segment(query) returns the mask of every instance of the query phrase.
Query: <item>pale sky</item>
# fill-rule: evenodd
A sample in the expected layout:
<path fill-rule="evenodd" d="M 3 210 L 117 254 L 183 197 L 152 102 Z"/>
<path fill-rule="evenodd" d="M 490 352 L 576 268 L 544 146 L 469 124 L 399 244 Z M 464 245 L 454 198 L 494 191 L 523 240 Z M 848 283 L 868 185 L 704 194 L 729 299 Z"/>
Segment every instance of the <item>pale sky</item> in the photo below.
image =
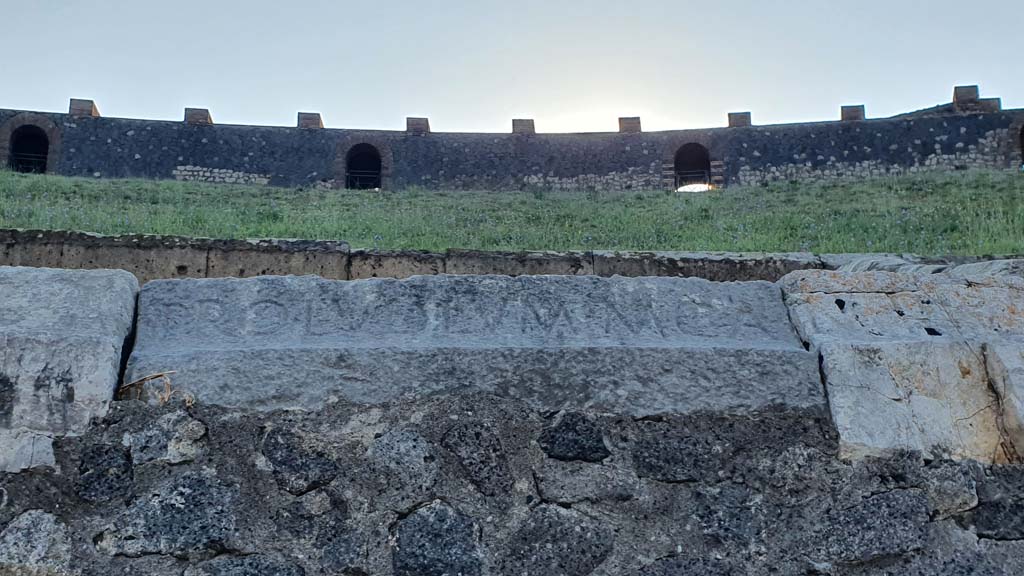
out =
<path fill-rule="evenodd" d="M 404 129 L 405 116 L 429 116 L 433 131 L 509 132 L 513 117 L 535 118 L 538 132 L 615 131 L 618 116 L 642 116 L 644 131 L 723 126 L 728 112 L 751 110 L 756 124 L 837 119 L 841 104 L 866 104 L 869 117 L 887 116 L 950 101 L 955 84 L 981 84 L 982 97 L 1002 97 L 1004 107 L 1024 107 L 1024 0 L 995 0 L 969 5 L 960 0 L 629 0 L 333 0 L 0 0 L 0 107 L 66 112 L 69 97 L 93 98 L 104 116 L 181 120 L 185 106 L 210 108 L 215 122 L 294 126 L 296 111 L 320 111 L 328 128 Z"/>

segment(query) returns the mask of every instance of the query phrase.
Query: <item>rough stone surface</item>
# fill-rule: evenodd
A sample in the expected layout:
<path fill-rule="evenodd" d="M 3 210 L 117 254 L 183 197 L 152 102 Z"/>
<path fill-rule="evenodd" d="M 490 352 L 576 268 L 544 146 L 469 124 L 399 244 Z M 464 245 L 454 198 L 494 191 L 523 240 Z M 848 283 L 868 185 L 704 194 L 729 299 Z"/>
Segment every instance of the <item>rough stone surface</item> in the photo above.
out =
<path fill-rule="evenodd" d="M 605 444 L 601 427 L 591 419 L 580 413 L 570 412 L 562 415 L 558 421 L 544 431 L 539 440 L 541 447 L 549 457 L 567 461 L 576 460 L 594 463 L 600 462 L 611 455 Z"/>
<path fill-rule="evenodd" d="M 612 531 L 601 523 L 578 512 L 551 505 L 541 505 L 531 511 L 520 528 L 509 538 L 507 550 L 498 560 L 498 574 L 550 574 L 554 576 L 585 576 L 594 572 L 611 554 L 614 538 Z"/>
<path fill-rule="evenodd" d="M 418 251 L 389 251 L 367 250 L 351 250 L 349 257 L 350 262 L 348 278 L 352 280 L 374 278 L 405 278 L 418 275 L 433 275 L 445 273 L 445 256 L 441 254 Z"/>
<path fill-rule="evenodd" d="M 71 555 L 71 544 L 68 527 L 53 515 L 39 510 L 30 510 L 17 517 L 0 532 L 0 574 L 15 576 L 67 576 L 76 575 L 81 572 L 72 568 Z"/>
<path fill-rule="evenodd" d="M 286 559 L 262 555 L 251 555 L 249 556 L 221 556 L 185 570 L 184 576 L 305 576 L 306 572 L 302 567 Z"/>
<path fill-rule="evenodd" d="M 816 272 L 798 271 L 781 280 L 791 318 L 802 339 L 821 355 L 821 366 L 844 457 L 858 457 L 881 450 L 912 449 L 928 455 L 993 462 L 1017 462 L 1024 444 L 1021 407 L 1017 388 L 1024 350 L 1024 283 L 1012 277 L 899 274 L 885 271 L 849 272 Z"/>
<path fill-rule="evenodd" d="M 697 279 L 564 277 L 426 276 L 402 280 L 328 281 L 311 277 L 271 277 L 246 280 L 182 280 L 149 282 L 141 293 L 138 339 L 130 361 L 127 379 L 174 369 L 174 387 L 194 395 L 200 402 L 266 408 L 319 406 L 332 397 L 368 403 L 472 389 L 526 399 L 537 406 L 555 409 L 592 408 L 623 410 L 636 415 L 707 409 L 746 411 L 769 405 L 824 406 L 815 358 L 804 350 L 790 326 L 777 287 L 763 282 L 720 284 Z"/>
<path fill-rule="evenodd" d="M 747 281 L 758 280 L 775 281 L 793 271 L 807 269 L 819 269 L 824 266 L 818 257 L 809 253 L 739 253 L 717 252 L 635 252 L 595 251 L 594 256 L 594 273 L 601 276 L 625 275 L 630 276 L 664 276 L 697 277 L 715 281 Z"/>
<path fill-rule="evenodd" d="M 428 574 L 629 576 L 670 574 L 831 575 L 835 576 L 1017 574 L 1024 563 L 1024 467 L 936 459 L 926 462 L 920 452 L 897 451 L 844 462 L 829 417 L 812 408 L 768 408 L 755 414 L 693 413 L 641 418 L 583 410 L 576 413 L 602 430 L 608 456 L 597 462 L 552 459 L 539 442 L 559 417 L 520 401 L 496 396 L 456 394 L 369 406 L 338 401 L 316 411 L 261 411 L 175 402 L 157 407 L 136 401 L 119 402 L 81 436 L 56 441 L 57 467 L 0 475 L 0 541 L 19 544 L 0 547 L 0 558 L 43 558 L 72 572 L 26 572 L 30 574 L 146 574 L 151 576 L 280 574 L 306 576 Z M 97 456 L 132 453 L 121 441 L 170 422 L 201 421 L 207 430 L 193 459 L 174 463 L 162 458 L 126 462 Z M 297 495 L 280 471 L 321 470 L 328 461 L 332 471 Z M 295 460 L 267 457 L 267 434 L 284 430 Z M 117 497 L 96 499 L 76 487 L 91 484 L 108 487 Z M 94 482 L 97 470 L 117 470 L 115 482 Z M 481 483 L 482 471 L 499 471 L 504 483 Z M 471 451 L 477 433 L 490 438 Z M 483 489 L 490 486 L 504 491 L 496 496 Z"/>
<path fill-rule="evenodd" d="M 13 471 L 24 467 L 49 464 L 45 436 L 77 433 L 84 429 L 91 417 L 103 415 L 118 383 L 123 344 L 131 331 L 138 283 L 134 277 L 124 271 L 77 271 L 8 267 L 0 267 L 0 445 L 5 447 L 0 457 L 5 470 Z"/>
<path fill-rule="evenodd" d="M 166 482 L 150 493 L 140 495 L 131 506 L 105 527 L 93 540 L 96 550 L 114 556 L 136 557 L 153 554 L 169 555 L 181 558 L 203 558 L 234 549 L 235 516 L 233 509 L 238 496 L 236 489 L 225 484 L 207 472 L 192 472 Z"/>
<path fill-rule="evenodd" d="M 449 274 L 497 274 L 514 276 L 527 275 L 594 275 L 593 260 L 589 253 L 573 252 L 520 252 L 516 253 L 460 250 L 447 250 L 445 272 Z"/>
<path fill-rule="evenodd" d="M 470 519 L 443 503 L 436 502 L 417 510 L 398 522 L 395 535 L 392 556 L 395 576 L 446 576 L 450 575 L 479 576 L 482 572 L 482 559 L 477 547 L 477 530 Z"/>
<path fill-rule="evenodd" d="M 142 464 L 160 460 L 173 464 L 177 464 L 194 460 L 204 448 L 204 441 L 206 433 L 206 426 L 183 411 L 176 411 L 162 416 L 154 421 L 152 425 L 139 432 L 125 433 L 122 443 L 130 449 L 132 462 Z"/>

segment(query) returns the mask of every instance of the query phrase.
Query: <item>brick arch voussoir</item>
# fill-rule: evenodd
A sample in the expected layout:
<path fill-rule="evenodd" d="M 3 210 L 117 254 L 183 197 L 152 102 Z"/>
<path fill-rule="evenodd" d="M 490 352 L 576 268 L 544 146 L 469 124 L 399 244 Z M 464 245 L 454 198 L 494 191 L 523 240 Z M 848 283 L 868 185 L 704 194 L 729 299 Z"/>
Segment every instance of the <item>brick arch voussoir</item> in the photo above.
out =
<path fill-rule="evenodd" d="M 674 164 L 676 154 L 680 148 L 688 144 L 698 144 L 704 147 L 709 152 L 709 157 L 712 161 L 721 159 L 717 154 L 711 143 L 710 138 L 703 136 L 694 136 L 680 136 L 672 138 L 667 142 L 662 154 L 662 160 L 663 164 Z"/>
<path fill-rule="evenodd" d="M 390 188 L 392 181 L 392 172 L 394 164 L 394 159 L 392 149 L 388 141 L 382 138 L 371 136 L 351 136 L 345 138 L 338 143 L 333 164 L 334 178 L 334 188 L 345 188 L 345 175 L 347 171 L 347 155 L 351 148 L 360 144 L 369 144 L 377 149 L 381 158 L 381 183 L 382 189 Z"/>
<path fill-rule="evenodd" d="M 40 128 L 46 135 L 48 140 L 47 173 L 53 173 L 58 169 L 61 156 L 62 135 L 60 126 L 49 117 L 41 114 L 29 112 L 22 112 L 10 118 L 0 125 L 0 160 L 5 166 L 9 159 L 11 138 L 15 131 L 24 126 L 34 126 Z"/>

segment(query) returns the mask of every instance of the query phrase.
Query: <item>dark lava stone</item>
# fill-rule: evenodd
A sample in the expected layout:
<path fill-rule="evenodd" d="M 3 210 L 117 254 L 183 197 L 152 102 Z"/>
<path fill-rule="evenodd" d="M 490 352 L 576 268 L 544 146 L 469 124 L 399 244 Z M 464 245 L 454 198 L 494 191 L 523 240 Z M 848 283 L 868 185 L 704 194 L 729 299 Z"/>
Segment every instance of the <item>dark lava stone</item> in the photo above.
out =
<path fill-rule="evenodd" d="M 581 413 L 570 412 L 562 415 L 558 422 L 544 430 L 539 439 L 539 444 L 548 456 L 557 460 L 570 461 L 574 460 L 595 463 L 602 461 L 610 456 L 610 452 L 604 442 L 603 431 L 592 419 Z"/>
<path fill-rule="evenodd" d="M 482 573 L 482 563 L 476 540 L 476 528 L 470 519 L 442 502 L 435 502 L 412 513 L 398 523 L 392 557 L 393 570 L 397 576 L 476 576 Z"/>
<path fill-rule="evenodd" d="M 100 444 L 89 446 L 83 451 L 79 466 L 79 475 L 75 485 L 80 498 L 93 502 L 106 501 L 119 497 L 127 499 L 130 495 L 133 481 L 133 471 L 129 451 L 125 446 Z"/>

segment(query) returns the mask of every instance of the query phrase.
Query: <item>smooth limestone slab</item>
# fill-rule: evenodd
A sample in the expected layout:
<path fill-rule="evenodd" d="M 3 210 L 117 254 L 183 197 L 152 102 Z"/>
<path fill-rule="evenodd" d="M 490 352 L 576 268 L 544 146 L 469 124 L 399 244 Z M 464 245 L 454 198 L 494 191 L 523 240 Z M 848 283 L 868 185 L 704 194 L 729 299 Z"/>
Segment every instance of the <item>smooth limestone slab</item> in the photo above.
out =
<path fill-rule="evenodd" d="M 83 432 L 91 417 L 105 414 L 118 382 L 123 346 L 132 328 L 138 282 L 130 273 L 117 270 L 78 271 L 37 268 L 0 267 L 0 468 L 7 470 L 52 463 L 52 452 L 48 443 L 51 436 Z"/>
<path fill-rule="evenodd" d="M 1024 284 L 1012 277 L 957 277 L 946 275 L 912 275 L 878 271 L 854 272 L 800 271 L 780 280 L 793 323 L 801 337 L 820 353 L 833 419 L 838 429 L 842 455 L 851 458 L 897 449 L 915 449 L 928 456 L 998 462 L 1015 461 L 1024 448 L 1024 428 L 1021 424 L 1024 392 L 1019 358 L 1024 351 Z"/>
<path fill-rule="evenodd" d="M 824 407 L 824 398 L 815 357 L 805 351 L 787 319 L 779 288 L 767 282 L 717 283 L 691 278 L 613 278 L 557 276 L 522 277 L 442 275 L 340 282 L 311 277 L 265 277 L 250 279 L 171 280 L 150 282 L 141 292 L 138 337 L 129 365 L 129 380 L 172 369 L 174 388 L 194 395 L 199 402 L 269 409 L 315 407 L 335 397 L 376 404 L 406 397 L 480 390 L 515 397 L 546 408 L 587 407 L 639 415 L 706 410 L 747 411 L 771 406 Z"/>

